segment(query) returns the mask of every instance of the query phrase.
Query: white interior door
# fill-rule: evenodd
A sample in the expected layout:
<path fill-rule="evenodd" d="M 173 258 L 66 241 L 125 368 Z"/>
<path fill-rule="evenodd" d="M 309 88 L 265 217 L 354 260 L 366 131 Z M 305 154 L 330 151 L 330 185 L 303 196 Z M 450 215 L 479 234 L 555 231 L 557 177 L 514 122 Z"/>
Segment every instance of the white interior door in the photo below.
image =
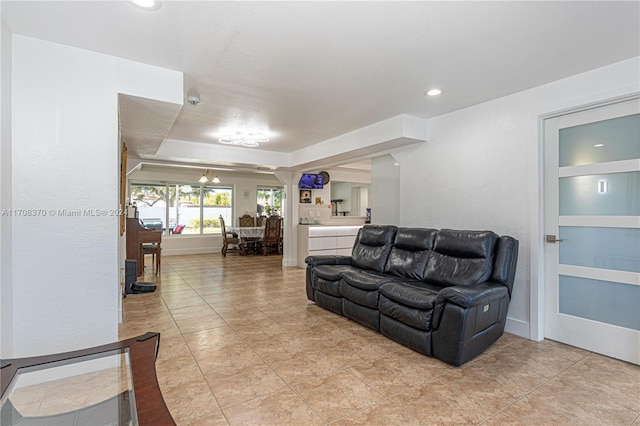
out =
<path fill-rule="evenodd" d="M 545 120 L 544 128 L 545 170 L 545 337 L 640 365 L 640 101 L 636 99 Z"/>

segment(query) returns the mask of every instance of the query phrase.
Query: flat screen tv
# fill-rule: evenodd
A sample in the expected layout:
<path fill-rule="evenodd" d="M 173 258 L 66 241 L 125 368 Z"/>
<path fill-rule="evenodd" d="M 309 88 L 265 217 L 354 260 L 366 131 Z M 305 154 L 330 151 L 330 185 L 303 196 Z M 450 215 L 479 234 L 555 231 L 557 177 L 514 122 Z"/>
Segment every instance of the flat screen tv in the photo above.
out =
<path fill-rule="evenodd" d="M 300 179 L 299 184 L 299 189 L 323 189 L 323 180 L 321 175 L 317 174 L 303 174 Z"/>

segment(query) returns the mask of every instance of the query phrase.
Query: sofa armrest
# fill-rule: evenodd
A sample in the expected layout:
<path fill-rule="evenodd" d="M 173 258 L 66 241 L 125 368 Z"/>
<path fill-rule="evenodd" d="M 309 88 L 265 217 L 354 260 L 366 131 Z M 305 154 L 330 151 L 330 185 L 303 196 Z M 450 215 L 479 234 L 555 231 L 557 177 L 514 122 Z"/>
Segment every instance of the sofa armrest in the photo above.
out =
<path fill-rule="evenodd" d="M 438 329 L 446 303 L 452 303 L 463 308 L 471 308 L 484 305 L 488 305 L 490 302 L 498 300 L 508 295 L 508 289 L 504 285 L 492 282 L 487 282 L 472 286 L 453 286 L 443 288 L 438 294 L 436 298 L 432 320 L 432 329 Z"/>
<path fill-rule="evenodd" d="M 351 265 L 352 261 L 351 256 L 339 255 L 317 255 L 313 256 L 307 256 L 305 259 L 305 263 L 312 267 L 320 265 Z"/>

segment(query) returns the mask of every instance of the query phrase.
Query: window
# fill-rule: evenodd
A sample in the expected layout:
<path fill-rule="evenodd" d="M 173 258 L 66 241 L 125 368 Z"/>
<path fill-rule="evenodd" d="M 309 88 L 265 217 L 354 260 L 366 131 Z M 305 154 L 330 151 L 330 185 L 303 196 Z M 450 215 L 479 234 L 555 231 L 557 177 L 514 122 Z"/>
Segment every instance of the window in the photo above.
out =
<path fill-rule="evenodd" d="M 282 188 L 257 187 L 257 212 L 261 215 L 281 215 L 282 207 Z"/>
<path fill-rule="evenodd" d="M 139 218 L 147 225 L 157 226 L 167 233 L 173 233 L 174 229 L 182 235 L 192 235 L 220 233 L 219 215 L 222 215 L 225 220 L 231 222 L 233 216 L 232 209 L 232 188 L 226 187 L 198 186 L 176 183 L 162 184 L 133 183 L 130 188 L 130 202 L 136 204 L 139 212 Z"/>
<path fill-rule="evenodd" d="M 139 217 L 144 223 L 149 224 L 159 221 L 163 230 L 166 229 L 167 192 L 168 188 L 167 185 L 145 184 L 137 184 L 130 187 L 130 202 L 136 205 L 139 213 Z"/>
<path fill-rule="evenodd" d="M 232 199 L 232 192 L 231 188 L 223 188 L 206 186 L 202 188 L 203 194 L 203 207 L 202 212 L 203 216 L 203 233 L 221 233 L 219 217 L 222 216 L 227 224 L 233 224 Z"/>

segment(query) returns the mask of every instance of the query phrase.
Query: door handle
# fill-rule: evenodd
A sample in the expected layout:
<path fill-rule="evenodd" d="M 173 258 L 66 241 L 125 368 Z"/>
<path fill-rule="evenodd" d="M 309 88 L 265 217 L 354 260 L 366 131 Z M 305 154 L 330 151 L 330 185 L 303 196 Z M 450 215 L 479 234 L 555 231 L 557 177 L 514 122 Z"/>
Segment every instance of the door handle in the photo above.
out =
<path fill-rule="evenodd" d="M 545 236 L 545 242 L 550 243 L 563 242 L 566 240 L 562 239 L 558 239 L 557 240 L 556 235 L 549 234 Z"/>

